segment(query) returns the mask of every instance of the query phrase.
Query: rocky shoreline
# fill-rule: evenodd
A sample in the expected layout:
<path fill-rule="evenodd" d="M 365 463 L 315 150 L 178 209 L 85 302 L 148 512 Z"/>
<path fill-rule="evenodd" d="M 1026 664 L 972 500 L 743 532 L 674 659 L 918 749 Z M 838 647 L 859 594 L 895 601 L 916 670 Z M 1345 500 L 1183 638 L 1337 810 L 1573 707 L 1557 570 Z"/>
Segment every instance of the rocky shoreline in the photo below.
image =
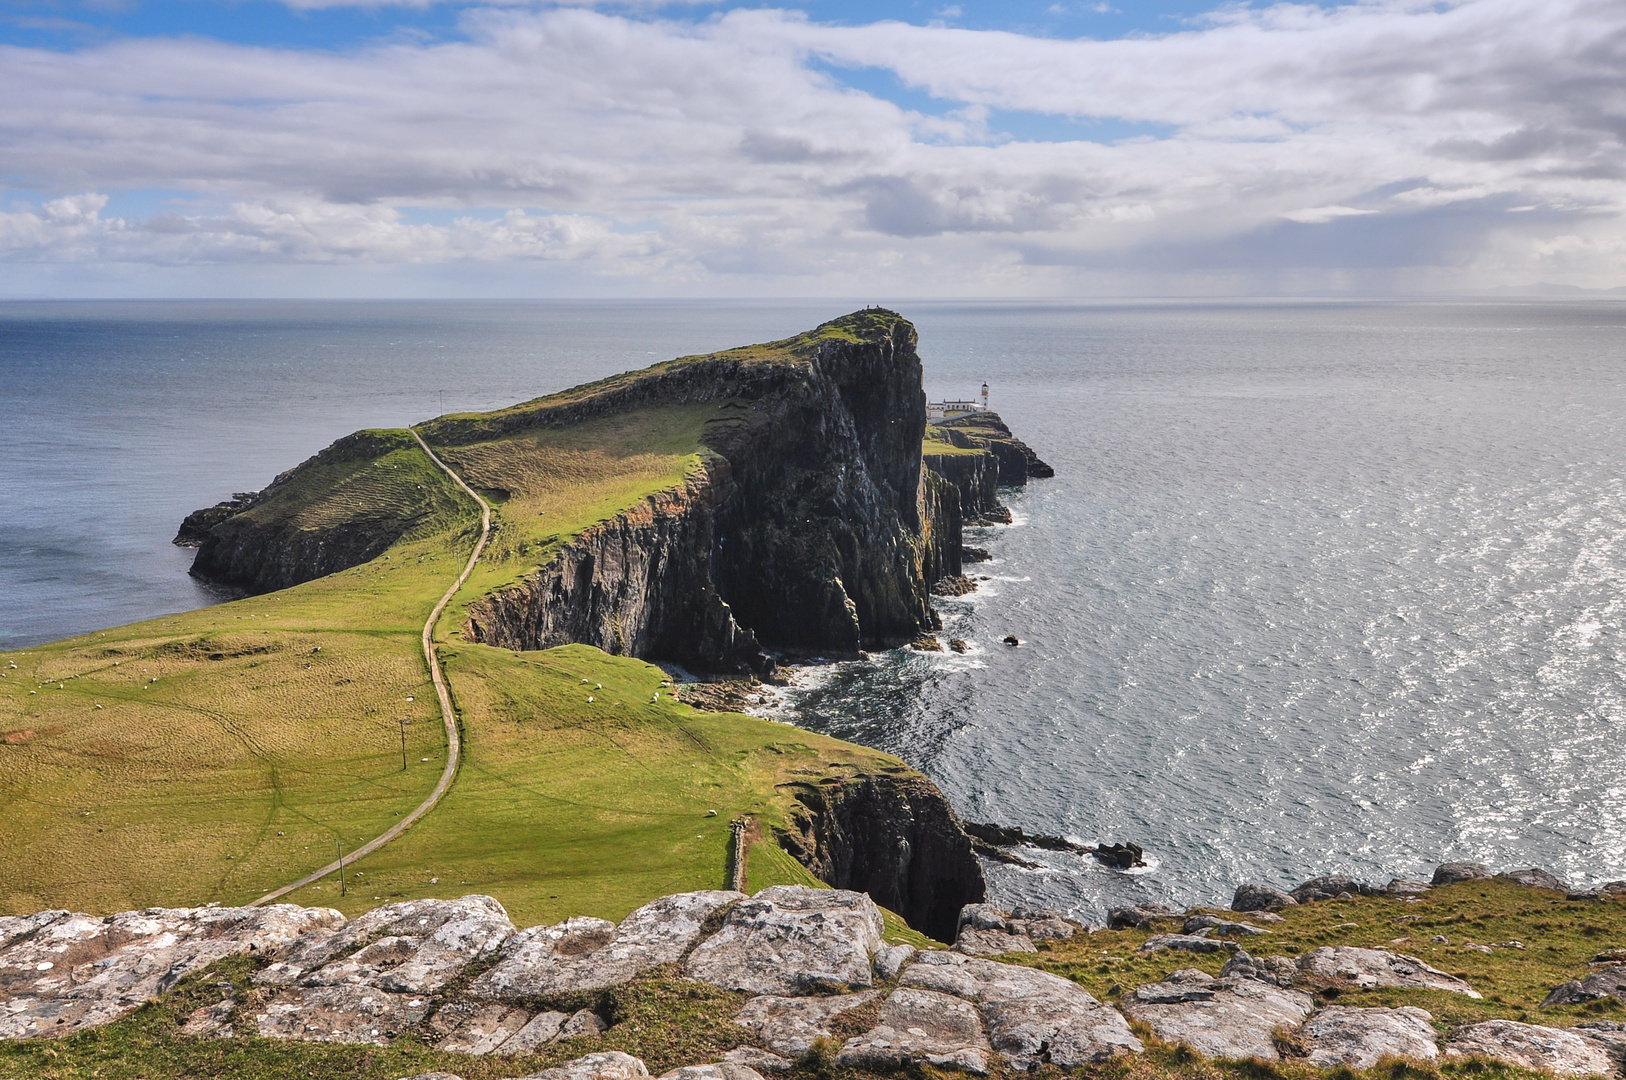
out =
<path fill-rule="evenodd" d="M 1330 875 L 1286 891 L 1241 885 L 1231 912 L 1114 911 L 1112 923 L 1152 930 L 1135 955 L 1174 958 L 1162 977 L 1121 988 L 1112 1002 L 1028 961 L 1114 931 L 1073 922 L 1056 911 L 968 904 L 957 913 L 953 946 L 923 949 L 886 941 L 882 913 L 868 894 L 847 890 L 775 885 L 754 895 L 712 890 L 661 897 L 616 923 L 584 916 L 521 930 L 490 896 L 394 902 L 347 921 L 337 911 L 294 907 L 151 909 L 101 919 L 59 911 L 0 919 L 0 1039 L 57 1038 L 114 1022 L 188 978 L 234 956 L 254 959 L 246 991 L 222 981 L 217 999 L 187 1016 L 181 1033 L 200 1040 L 243 1036 L 384 1047 L 407 1035 L 444 1052 L 503 1058 L 561 1046 L 590 1051 L 528 1077 L 550 1080 L 625 1080 L 650 1074 L 638 1057 L 601 1047 L 620 1022 L 613 1010 L 564 1003 L 657 974 L 734 993 L 733 1048 L 664 1074 L 672 1080 L 745 1080 L 794 1069 L 814 1056 L 865 1073 L 923 1066 L 978 1075 L 1082 1067 L 1144 1053 L 1150 1038 L 1212 1059 L 1304 1060 L 1315 1067 L 1364 1069 L 1389 1058 L 1426 1062 L 1479 1058 L 1562 1076 L 1619 1076 L 1626 1067 L 1626 1024 L 1588 1019 L 1565 1028 L 1496 1018 L 1441 1030 L 1432 1013 L 1414 1006 L 1354 1007 L 1334 1003 L 1341 993 L 1393 987 L 1482 1001 L 1481 989 L 1404 951 L 1327 944 L 1296 955 L 1252 955 L 1245 946 L 1267 939 L 1288 909 L 1376 895 L 1416 905 L 1422 893 L 1493 881 L 1557 901 L 1612 905 L 1626 898 L 1626 883 L 1612 883 L 1574 902 L 1538 870 L 1494 874 L 1482 867 L 1446 863 L 1431 880 L 1375 888 Z M 1554 987 L 1548 1003 L 1626 1002 L 1626 949 L 1600 959 L 1589 979 Z M 1190 965 L 1208 955 L 1224 959 L 1217 975 Z"/>

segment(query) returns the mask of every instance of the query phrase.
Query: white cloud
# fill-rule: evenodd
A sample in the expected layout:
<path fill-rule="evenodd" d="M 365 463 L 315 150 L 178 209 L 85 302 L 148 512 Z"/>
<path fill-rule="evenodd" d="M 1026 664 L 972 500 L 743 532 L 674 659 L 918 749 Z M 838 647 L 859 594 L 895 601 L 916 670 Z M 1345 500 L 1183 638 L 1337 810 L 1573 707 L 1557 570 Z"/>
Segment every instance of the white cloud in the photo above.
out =
<path fill-rule="evenodd" d="M 1618 284 L 1626 185 L 1626 10 L 1615 0 L 1466 0 L 1452 4 L 1375 0 L 1330 10 L 1299 4 L 1221 10 L 1203 28 L 1159 38 L 1063 42 L 1008 33 L 904 25 L 824 26 L 787 11 L 741 10 L 699 22 L 614 16 L 583 8 L 479 11 L 467 16 L 468 42 L 392 44 L 347 54 L 255 49 L 198 40 L 128 40 L 75 53 L 0 48 L 0 176 L 51 196 L 0 215 L 0 257 L 13 262 L 288 263 L 568 262 L 606 281 L 632 277 L 740 293 L 744 275 L 839 293 L 884 286 L 896 292 L 1060 291 L 1113 282 L 1112 267 L 1142 267 L 1135 288 L 1215 273 L 1235 287 L 1300 271 L 1312 286 L 1344 253 L 1366 282 L 1474 284 L 1564 272 L 1582 284 Z M 1064 116 L 1162 125 L 1166 136 L 1098 142 L 997 141 L 1013 112 L 1062 131 Z M 922 115 L 845 87 L 819 64 L 878 66 L 944 101 L 938 115 Z M 192 192 L 179 212 L 107 217 L 107 193 L 145 189 Z"/>

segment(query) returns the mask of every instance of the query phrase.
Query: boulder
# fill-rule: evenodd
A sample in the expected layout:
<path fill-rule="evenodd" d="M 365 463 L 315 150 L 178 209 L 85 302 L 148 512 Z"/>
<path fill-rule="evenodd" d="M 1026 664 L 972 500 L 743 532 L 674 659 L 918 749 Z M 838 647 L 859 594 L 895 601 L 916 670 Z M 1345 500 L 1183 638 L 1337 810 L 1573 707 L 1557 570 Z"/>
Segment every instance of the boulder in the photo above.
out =
<path fill-rule="evenodd" d="M 429 1032 L 440 1039 L 434 1045 L 436 1050 L 464 1052 L 474 1055 L 483 1055 L 495 1051 L 528 1025 L 532 1015 L 527 1010 L 514 1008 L 498 1003 L 483 1003 L 463 999 L 439 1010 L 426 1026 Z"/>
<path fill-rule="evenodd" d="M 397 945 L 396 958 L 387 960 L 382 950 L 372 956 L 382 967 L 373 973 L 380 976 L 389 969 L 400 992 L 419 993 L 442 986 L 472 960 L 493 954 L 515 931 L 500 903 L 490 896 L 472 895 L 453 900 L 424 899 L 388 904 L 361 915 L 330 936 L 318 935 L 303 939 L 254 977 L 257 984 L 286 985 L 306 980 L 320 968 L 360 947 L 387 937 L 414 943 Z"/>
<path fill-rule="evenodd" d="M 729 1061 L 725 1058 L 716 1063 L 681 1067 L 662 1074 L 659 1080 L 763 1080 L 761 1074 L 751 1067 Z"/>
<path fill-rule="evenodd" d="M 1301 1029 L 1301 1038 L 1311 1064 L 1323 1069 L 1341 1066 L 1357 1070 L 1369 1069 L 1385 1056 L 1427 1061 L 1437 1058 L 1438 1050 L 1431 1014 L 1416 1007 L 1384 1008 L 1330 1007 L 1314 1015 Z"/>
<path fill-rule="evenodd" d="M 1609 1021 L 1590 1021 L 1575 1025 L 1574 1031 L 1604 1051 L 1615 1064 L 1617 1074 L 1626 1073 L 1626 1024 Z"/>
<path fill-rule="evenodd" d="M 584 1008 L 571 1015 L 561 1026 L 559 1034 L 560 1039 L 576 1038 L 597 1036 L 608 1030 L 609 1024 L 593 1010 Z"/>
<path fill-rule="evenodd" d="M 757 1071 L 783 1072 L 791 1070 L 795 1065 L 792 1061 L 763 1049 L 749 1046 L 742 1046 L 729 1051 L 722 1056 L 721 1060 Z"/>
<path fill-rule="evenodd" d="M 563 1026 L 571 1019 L 571 1015 L 557 1011 L 544 1011 L 536 1015 L 513 1035 L 499 1045 L 493 1052 L 500 1055 L 512 1055 L 532 1052 L 560 1037 Z"/>
<path fill-rule="evenodd" d="M 1432 876 L 1431 884 L 1435 886 L 1449 885 L 1464 881 L 1485 879 L 1493 876 L 1489 868 L 1481 864 L 1462 862 L 1452 862 L 1438 865 Z"/>
<path fill-rule="evenodd" d="M 519 1080 L 637 1080 L 649 1076 L 647 1068 L 640 1059 L 619 1051 L 609 1051 L 589 1054 L 544 1071 L 526 1076 Z"/>
<path fill-rule="evenodd" d="M 1429 883 L 1410 879 L 1395 878 L 1389 882 L 1384 891 L 1390 895 L 1399 896 L 1417 895 L 1429 891 L 1432 886 Z"/>
<path fill-rule="evenodd" d="M 643 972 L 661 964 L 676 961 L 699 938 L 703 922 L 717 910 L 744 897 L 740 892 L 702 891 L 662 897 L 631 912 L 618 925 L 601 919 L 575 917 L 555 925 L 530 928 L 514 935 L 505 946 L 496 965 L 476 979 L 469 991 L 477 997 L 495 998 L 538 996 L 567 991 L 593 990 L 630 981 Z"/>
<path fill-rule="evenodd" d="M 690 955 L 684 970 L 690 977 L 722 987 L 757 994 L 792 994 L 839 987 L 864 990 L 874 984 L 872 958 L 881 946 L 883 926 L 881 913 L 869 896 L 851 891 L 775 885 L 732 905 L 719 932 L 701 943 Z"/>
<path fill-rule="evenodd" d="M 1204 930 L 1210 931 L 1212 937 L 1231 938 L 1268 934 L 1268 931 L 1249 923 L 1226 920 L 1208 914 L 1197 914 L 1186 919 L 1182 927 L 1182 933 L 1186 935 L 1195 935 Z"/>
<path fill-rule="evenodd" d="M 1043 971 L 944 952 L 927 952 L 905 970 L 899 982 L 903 986 L 950 994 L 978 1005 L 993 1048 L 1013 1067 L 1029 1071 L 1045 1060 L 1065 1069 L 1127 1053 L 1141 1052 L 1142 1046 L 1120 1014 L 1068 979 Z"/>
<path fill-rule="evenodd" d="M 843 1014 L 867 1004 L 878 995 L 875 990 L 855 994 L 815 997 L 760 996 L 750 999 L 735 1018 L 734 1023 L 757 1032 L 768 1049 L 779 1055 L 796 1060 L 808 1053 L 817 1039 L 833 1037 L 832 1023 Z"/>
<path fill-rule="evenodd" d="M 1198 953 L 1238 952 L 1239 947 L 1235 942 L 1219 940 L 1204 936 L 1179 934 L 1155 934 L 1136 950 L 1138 954 L 1146 955 L 1167 949 Z"/>
<path fill-rule="evenodd" d="M 1394 987 L 1442 990 L 1458 993 L 1477 999 L 1482 996 L 1463 981 L 1431 967 L 1417 958 L 1381 950 L 1346 946 L 1319 948 L 1297 961 L 1302 976 L 1318 977 L 1335 985 L 1342 984 L 1359 988 Z"/>
<path fill-rule="evenodd" d="M 906 944 L 884 946 L 877 951 L 874 958 L 874 965 L 878 979 L 884 982 L 894 979 L 902 969 L 916 954 L 918 950 L 914 946 Z"/>
<path fill-rule="evenodd" d="M 421 1022 L 430 1011 L 428 996 L 387 992 L 367 985 L 294 987 L 280 994 L 254 1016 L 257 1034 L 264 1037 L 386 1046 L 404 1030 Z"/>
<path fill-rule="evenodd" d="M 1145 929 L 1154 918 L 1173 916 L 1174 912 L 1164 906 L 1147 904 L 1128 907 L 1111 909 L 1108 914 L 1107 924 L 1109 929 Z"/>
<path fill-rule="evenodd" d="M 1365 886 L 1346 875 L 1335 874 L 1322 876 L 1307 881 L 1290 891 L 1290 895 L 1299 903 L 1317 902 L 1346 896 L 1354 897 L 1375 891 L 1369 886 Z"/>
<path fill-rule="evenodd" d="M 1495 880 L 1510 882 L 1530 887 L 1568 893 L 1569 886 L 1555 876 L 1538 868 L 1507 871 L 1495 876 Z"/>
<path fill-rule="evenodd" d="M 963 906 L 959 918 L 960 935 L 970 928 L 979 931 L 1001 932 L 1034 940 L 1066 940 L 1074 936 L 1079 929 L 1079 925 L 1067 919 L 1065 913 L 1051 908 L 1030 908 L 1022 904 L 1008 911 L 989 903 L 979 903 Z M 1003 951 L 1029 951 L 1024 949 Z"/>
<path fill-rule="evenodd" d="M 1305 993 L 1246 978 L 1215 979 L 1193 968 L 1176 972 L 1162 983 L 1139 987 L 1124 1005 L 1129 1018 L 1146 1023 L 1161 1039 L 1186 1045 L 1208 1057 L 1280 1059 L 1273 1034 L 1279 1029 L 1296 1029 L 1313 1010 L 1313 1000 Z"/>
<path fill-rule="evenodd" d="M 256 980 L 273 985 L 297 982 L 275 996 L 255 1018 L 260 1036 L 383 1045 L 425 1016 L 430 995 L 447 985 L 471 963 L 495 954 L 514 931 L 503 907 L 490 896 L 471 895 L 453 901 L 419 900 L 386 905 L 353 920 L 324 943 L 299 946 L 280 962 L 260 972 Z M 510 1017 L 509 1035 L 524 1025 L 526 1019 Z M 351 954 L 343 953 L 364 941 L 369 942 Z M 481 1036 L 471 1033 L 469 1039 L 484 1045 Z"/>
<path fill-rule="evenodd" d="M 944 993 L 903 987 L 892 992 L 884 1002 L 878 1024 L 869 1031 L 846 1042 L 836 1060 L 841 1067 L 889 1070 L 920 1064 L 984 1075 L 989 1071 L 991 1050 L 975 1006 Z"/>
<path fill-rule="evenodd" d="M 1228 960 L 1222 968 L 1220 975 L 1221 979 L 1244 978 L 1273 984 L 1283 987 L 1291 987 L 1298 977 L 1298 967 L 1296 958 L 1283 956 L 1255 957 L 1244 951 L 1239 951 Z"/>
<path fill-rule="evenodd" d="M 1609 881 L 1597 886 L 1572 888 L 1567 895 L 1567 899 L 1574 900 L 1613 899 L 1621 899 L 1626 898 L 1626 881 Z"/>
<path fill-rule="evenodd" d="M 1549 1071 L 1559 1076 L 1575 1077 L 1607 1074 L 1611 1067 L 1610 1057 L 1597 1045 L 1576 1032 L 1503 1020 L 1492 1020 L 1469 1025 L 1459 1029 L 1450 1037 L 1446 1051 L 1448 1057 L 1483 1056 L 1508 1064 L 1537 1071 Z"/>
<path fill-rule="evenodd" d="M 111 1022 L 175 986 L 181 979 L 224 957 L 252 952 L 271 954 L 301 940 L 324 940 L 345 922 L 341 914 L 330 909 L 276 905 L 260 908 L 143 909 L 102 918 L 57 911 L 4 919 L 0 931 L 0 1039 L 63 1035 Z"/>
<path fill-rule="evenodd" d="M 1583 1004 L 1612 997 L 1626 1004 L 1626 964 L 1616 964 L 1592 973 L 1583 979 L 1567 982 L 1554 989 L 1541 1003 L 1542 1008 L 1558 1005 Z"/>
<path fill-rule="evenodd" d="M 1038 951 L 1031 939 L 1025 935 L 1008 933 L 1000 930 L 982 930 L 970 926 L 962 928 L 953 946 L 953 950 L 972 956 L 992 956 L 1009 953 L 1031 953 Z"/>
<path fill-rule="evenodd" d="M 1236 912 L 1246 912 L 1275 909 L 1295 905 L 1299 902 L 1291 895 L 1268 886 L 1252 883 L 1245 883 L 1237 888 L 1230 909 Z"/>

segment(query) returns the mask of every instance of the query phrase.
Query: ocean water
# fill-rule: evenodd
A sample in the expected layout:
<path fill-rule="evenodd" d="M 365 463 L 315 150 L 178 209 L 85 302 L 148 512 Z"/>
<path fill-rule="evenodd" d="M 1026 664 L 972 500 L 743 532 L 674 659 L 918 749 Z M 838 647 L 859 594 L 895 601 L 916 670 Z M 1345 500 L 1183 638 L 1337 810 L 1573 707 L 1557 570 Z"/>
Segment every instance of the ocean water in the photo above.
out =
<path fill-rule="evenodd" d="M 997 410 L 1058 472 L 1008 497 L 1017 521 L 967 538 L 995 554 L 977 594 L 940 602 L 947 632 L 973 643 L 967 656 L 897 652 L 803 672 L 782 706 L 787 719 L 898 753 L 936 779 L 964 816 L 1089 841 L 1137 841 L 1153 865 L 1126 875 L 1057 853 L 1023 852 L 1043 869 L 989 868 L 995 893 L 1095 916 L 1122 901 L 1223 902 L 1243 879 L 1283 885 L 1335 870 L 1373 880 L 1422 875 L 1444 858 L 1546 867 L 1577 882 L 1626 877 L 1626 637 L 1626 303 L 1307 303 L 892 304 L 918 324 L 931 395 L 967 396 L 986 378 Z M 0 304 L 0 648 L 12 648 L 213 601 L 184 571 L 192 554 L 167 543 L 184 513 L 270 478 L 355 427 L 409 423 L 447 410 L 495 407 L 678 354 L 788 335 L 858 303 Z"/>

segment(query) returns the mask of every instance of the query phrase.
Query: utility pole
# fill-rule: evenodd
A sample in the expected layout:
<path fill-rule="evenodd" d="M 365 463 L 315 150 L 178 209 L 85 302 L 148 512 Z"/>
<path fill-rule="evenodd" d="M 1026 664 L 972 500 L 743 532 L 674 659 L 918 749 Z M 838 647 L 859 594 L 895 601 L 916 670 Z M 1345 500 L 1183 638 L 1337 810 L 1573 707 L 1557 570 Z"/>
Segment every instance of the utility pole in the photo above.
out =
<path fill-rule="evenodd" d="M 341 897 L 347 896 L 347 889 L 345 881 L 342 840 L 336 840 L 336 845 L 338 849 L 339 867 L 339 871 L 341 882 Z"/>

